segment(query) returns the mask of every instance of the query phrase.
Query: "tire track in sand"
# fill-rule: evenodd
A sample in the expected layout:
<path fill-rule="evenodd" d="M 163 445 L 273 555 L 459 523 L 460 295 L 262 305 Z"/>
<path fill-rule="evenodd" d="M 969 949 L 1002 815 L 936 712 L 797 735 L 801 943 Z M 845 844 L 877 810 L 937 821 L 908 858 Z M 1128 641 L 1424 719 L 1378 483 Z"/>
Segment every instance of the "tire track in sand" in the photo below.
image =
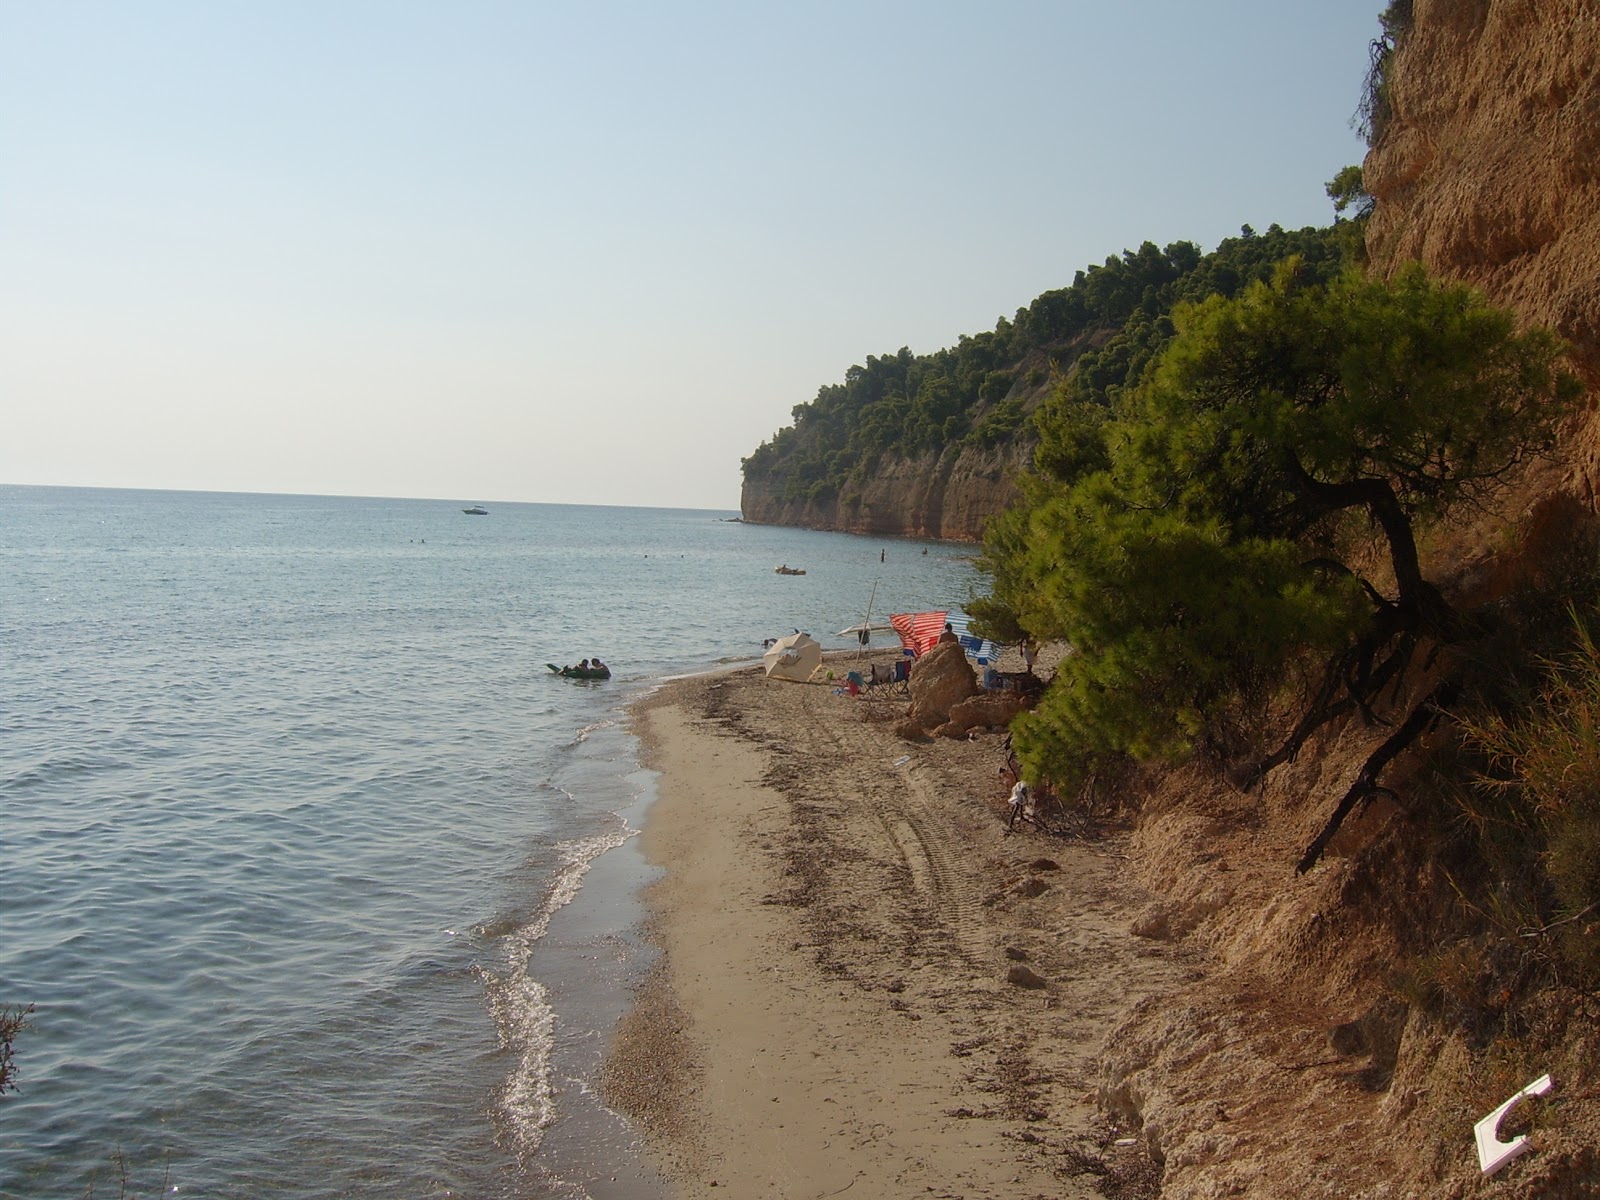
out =
<path fill-rule="evenodd" d="M 857 797 L 850 806 L 875 821 L 895 849 L 930 920 L 957 955 L 974 965 L 988 962 L 995 952 L 983 917 L 978 882 L 973 873 L 958 866 L 949 848 L 962 842 L 962 836 L 940 802 L 938 793 L 914 762 L 887 765 L 893 776 L 879 775 L 874 786 L 841 788 L 847 797 Z M 840 722 L 836 716 L 821 717 L 815 705 L 832 701 L 831 692 L 805 698 L 809 739 L 826 746 L 825 754 L 838 764 L 872 762 L 881 752 L 881 737 L 858 722 Z"/>

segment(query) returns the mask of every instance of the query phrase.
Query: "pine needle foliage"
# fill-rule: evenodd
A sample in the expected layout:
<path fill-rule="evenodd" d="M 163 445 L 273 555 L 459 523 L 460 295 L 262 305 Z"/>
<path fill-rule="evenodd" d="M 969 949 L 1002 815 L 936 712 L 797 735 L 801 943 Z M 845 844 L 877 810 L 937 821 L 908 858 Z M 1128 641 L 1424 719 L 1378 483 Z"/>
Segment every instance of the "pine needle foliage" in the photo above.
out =
<path fill-rule="evenodd" d="M 1025 485 L 1023 502 L 992 527 L 983 561 L 994 587 L 971 606 L 979 628 L 1064 640 L 1073 648 L 1039 706 L 1015 727 L 1018 756 L 1034 776 L 1066 780 L 1109 755 L 1174 759 L 1203 749 L 1223 758 L 1256 749 L 1228 744 L 1227 732 L 1250 725 L 1239 716 L 1284 707 L 1286 684 L 1301 681 L 1299 737 L 1341 712 L 1364 707 L 1403 667 L 1420 640 L 1449 641 L 1461 636 L 1460 619 L 1420 570 L 1416 526 L 1492 495 L 1520 462 L 1547 447 L 1578 386 L 1560 367 L 1562 346 L 1545 330 L 1519 331 L 1512 317 L 1466 287 L 1436 283 L 1415 266 L 1384 282 L 1351 271 L 1326 284 L 1289 258 L 1270 281 L 1180 307 L 1172 314 L 1177 336 L 1103 416 L 1065 402 L 1041 414 L 1041 446 L 1053 448 Z M 1263 760 L 1262 771 L 1294 755 L 1294 744 Z"/>
<path fill-rule="evenodd" d="M 876 477 L 884 461 L 955 452 L 1032 447 L 1037 432 L 1031 414 L 1048 397 L 1056 381 L 1068 379 L 1074 396 L 1103 404 L 1137 377 L 1174 333 L 1168 315 L 1175 305 L 1214 294 L 1232 296 L 1253 281 L 1269 278 L 1275 262 L 1298 253 L 1306 269 L 1332 276 L 1349 248 L 1342 229 L 1309 228 L 1289 232 L 1275 225 L 1262 234 L 1246 227 L 1207 255 L 1191 242 L 1175 242 L 1160 249 L 1151 241 L 1076 272 L 1070 285 L 1045 292 L 988 331 L 961 337 L 955 346 L 924 355 L 909 350 L 873 356 L 847 370 L 842 382 L 821 387 L 812 401 L 792 408 L 793 424 L 778 431 L 742 462 L 744 480 L 788 501 L 831 503 Z"/>

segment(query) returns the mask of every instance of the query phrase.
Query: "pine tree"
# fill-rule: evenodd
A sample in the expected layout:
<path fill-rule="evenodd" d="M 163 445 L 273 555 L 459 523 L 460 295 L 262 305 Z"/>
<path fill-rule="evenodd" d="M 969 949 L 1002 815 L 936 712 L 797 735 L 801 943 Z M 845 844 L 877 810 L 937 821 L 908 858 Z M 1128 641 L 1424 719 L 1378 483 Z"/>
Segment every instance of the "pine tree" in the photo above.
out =
<path fill-rule="evenodd" d="M 1308 282 L 1292 258 L 1272 280 L 1177 310 L 1177 335 L 1107 420 L 1093 420 L 1060 405 L 1047 410 L 1059 426 L 1040 431 L 1050 459 L 1028 482 L 1023 504 L 995 523 L 984 558 L 995 586 L 973 609 L 981 627 L 1067 641 L 1073 649 L 1039 706 L 1016 725 L 1017 751 L 1035 777 L 1066 778 L 1107 754 L 1175 758 L 1204 748 L 1224 757 L 1240 752 L 1235 733 L 1299 688 L 1293 733 L 1246 774 L 1254 778 L 1285 760 L 1322 722 L 1368 705 L 1422 644 L 1469 637 L 1468 626 L 1421 570 L 1416 529 L 1466 503 L 1487 500 L 1526 458 L 1545 449 L 1578 396 L 1578 383 L 1561 368 L 1562 346 L 1544 330 L 1519 331 L 1512 317 L 1466 287 L 1434 282 L 1415 266 L 1384 282 L 1352 272 L 1327 285 Z"/>

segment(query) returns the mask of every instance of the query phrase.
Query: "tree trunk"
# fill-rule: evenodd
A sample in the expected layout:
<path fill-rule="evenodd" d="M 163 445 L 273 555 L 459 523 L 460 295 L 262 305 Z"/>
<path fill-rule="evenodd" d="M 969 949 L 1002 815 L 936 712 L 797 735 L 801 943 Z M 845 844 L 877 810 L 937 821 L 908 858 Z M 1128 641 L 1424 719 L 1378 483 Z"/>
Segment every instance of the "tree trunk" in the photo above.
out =
<path fill-rule="evenodd" d="M 1322 830 L 1304 852 L 1296 867 L 1297 874 L 1303 874 L 1316 865 L 1348 815 L 1358 804 L 1381 792 L 1389 792 L 1378 783 L 1382 772 L 1400 753 L 1409 747 L 1444 715 L 1443 706 L 1453 701 L 1459 689 L 1455 683 L 1446 680 L 1415 707 L 1398 729 L 1370 755 Z"/>

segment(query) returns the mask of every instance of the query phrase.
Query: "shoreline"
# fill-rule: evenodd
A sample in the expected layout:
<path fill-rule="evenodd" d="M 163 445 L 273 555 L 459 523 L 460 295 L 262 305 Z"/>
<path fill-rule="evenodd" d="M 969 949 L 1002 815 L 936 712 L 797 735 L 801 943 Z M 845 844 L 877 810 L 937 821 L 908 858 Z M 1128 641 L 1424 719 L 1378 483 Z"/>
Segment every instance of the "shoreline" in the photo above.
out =
<path fill-rule="evenodd" d="M 1091 1157 L 1132 1182 L 1148 1165 L 1138 1145 L 1120 1147 L 1091 1102 L 1098 1047 L 1141 997 L 1168 985 L 1180 969 L 1179 955 L 1129 935 L 1131 917 L 1149 901 L 1125 877 L 1115 839 L 1095 843 L 1005 831 L 1000 737 L 904 742 L 892 729 L 907 707 L 902 697 L 838 695 L 831 684 L 776 683 L 748 666 L 670 681 L 629 706 L 644 765 L 659 774 L 641 840 L 645 859 L 662 873 L 644 892 L 647 938 L 660 955 L 618 1030 L 601 1075 L 604 1096 L 643 1131 L 646 1156 L 668 1182 L 668 1195 L 827 1195 L 1016 1197 L 1098 1195 L 1080 1165 Z M 860 661 L 847 650 L 824 663 L 841 675 Z"/>

